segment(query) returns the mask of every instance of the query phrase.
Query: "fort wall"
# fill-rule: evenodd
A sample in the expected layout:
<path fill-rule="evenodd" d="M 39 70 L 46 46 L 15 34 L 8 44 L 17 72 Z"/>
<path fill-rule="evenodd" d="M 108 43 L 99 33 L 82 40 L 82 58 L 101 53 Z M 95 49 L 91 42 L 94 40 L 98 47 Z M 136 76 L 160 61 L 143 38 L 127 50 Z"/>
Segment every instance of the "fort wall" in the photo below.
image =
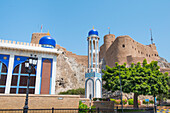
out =
<path fill-rule="evenodd" d="M 142 62 L 145 58 L 149 64 L 152 60 L 158 60 L 159 58 L 158 52 L 157 52 L 155 44 L 145 45 L 142 44 L 137 42 L 130 37 L 131 36 L 125 35 L 125 36 L 121 36 L 117 37 L 114 41 L 114 37 L 111 41 L 110 40 L 111 44 L 107 42 L 108 40 L 104 42 L 104 43 L 101 47 L 100 55 L 101 55 L 100 59 L 104 58 L 106 63 L 106 65 L 111 66 L 111 67 L 115 65 L 115 62 L 119 62 L 117 63 L 122 64 L 126 62 L 129 66 L 133 61 L 133 63 Z M 109 49 L 104 49 L 104 47 L 106 47 Z M 110 46 L 110 47 L 107 46 L 111 45 Z"/>

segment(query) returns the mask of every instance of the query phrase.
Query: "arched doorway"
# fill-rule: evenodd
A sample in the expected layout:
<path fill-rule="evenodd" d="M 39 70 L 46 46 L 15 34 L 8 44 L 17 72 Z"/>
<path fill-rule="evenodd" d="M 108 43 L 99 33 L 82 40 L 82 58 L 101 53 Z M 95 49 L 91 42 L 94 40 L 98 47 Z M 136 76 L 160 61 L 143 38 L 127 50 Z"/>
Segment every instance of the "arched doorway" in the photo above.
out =
<path fill-rule="evenodd" d="M 96 94 L 95 92 L 96 95 L 96 98 L 101 98 L 101 82 L 98 78 L 96 81 L 96 88 L 95 86 L 96 90 Z"/>
<path fill-rule="evenodd" d="M 86 93 L 87 98 L 90 98 L 91 95 L 91 99 L 94 95 L 93 96 L 94 88 L 94 83 L 92 79 L 88 79 L 86 82 L 86 87 L 87 85 L 86 91 L 87 95 Z"/>

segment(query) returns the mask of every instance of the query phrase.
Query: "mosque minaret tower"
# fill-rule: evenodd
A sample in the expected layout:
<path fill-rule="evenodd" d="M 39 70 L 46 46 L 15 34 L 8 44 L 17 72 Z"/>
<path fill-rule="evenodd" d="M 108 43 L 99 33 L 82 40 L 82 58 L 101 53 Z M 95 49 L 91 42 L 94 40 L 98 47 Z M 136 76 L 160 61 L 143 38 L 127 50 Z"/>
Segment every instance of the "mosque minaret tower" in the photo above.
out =
<path fill-rule="evenodd" d="M 96 31 L 93 27 L 93 29 L 89 31 L 87 39 L 88 43 L 88 71 L 85 75 L 85 94 L 86 98 L 101 98 L 102 96 L 102 80 L 101 73 L 99 73 L 99 40 L 98 31 Z"/>

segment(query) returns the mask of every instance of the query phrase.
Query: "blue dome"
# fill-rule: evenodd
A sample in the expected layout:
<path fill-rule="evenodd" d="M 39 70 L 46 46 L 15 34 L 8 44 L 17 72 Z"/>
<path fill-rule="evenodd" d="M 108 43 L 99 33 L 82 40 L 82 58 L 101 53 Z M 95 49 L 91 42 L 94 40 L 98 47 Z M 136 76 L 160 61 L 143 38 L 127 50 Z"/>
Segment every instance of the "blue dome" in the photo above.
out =
<path fill-rule="evenodd" d="M 39 41 L 39 44 L 43 45 L 41 46 L 43 47 L 50 48 L 54 48 L 56 44 L 56 41 L 50 36 L 46 36 L 42 37 Z"/>
<path fill-rule="evenodd" d="M 98 37 L 98 31 L 94 29 L 93 29 L 91 30 L 90 30 L 88 34 L 89 36 L 92 35 L 97 35 Z"/>

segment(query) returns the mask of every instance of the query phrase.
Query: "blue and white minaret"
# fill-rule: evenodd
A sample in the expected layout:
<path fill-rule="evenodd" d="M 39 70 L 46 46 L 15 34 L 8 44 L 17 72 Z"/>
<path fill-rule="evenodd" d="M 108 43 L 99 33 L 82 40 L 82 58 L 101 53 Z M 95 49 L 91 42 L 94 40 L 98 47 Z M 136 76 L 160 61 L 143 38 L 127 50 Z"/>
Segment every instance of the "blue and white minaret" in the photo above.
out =
<path fill-rule="evenodd" d="M 99 40 L 98 31 L 95 30 L 93 26 L 93 29 L 89 31 L 87 39 L 88 43 L 88 71 L 85 75 L 85 94 L 86 98 L 101 98 L 102 96 L 102 77 L 100 72 L 99 74 Z"/>

